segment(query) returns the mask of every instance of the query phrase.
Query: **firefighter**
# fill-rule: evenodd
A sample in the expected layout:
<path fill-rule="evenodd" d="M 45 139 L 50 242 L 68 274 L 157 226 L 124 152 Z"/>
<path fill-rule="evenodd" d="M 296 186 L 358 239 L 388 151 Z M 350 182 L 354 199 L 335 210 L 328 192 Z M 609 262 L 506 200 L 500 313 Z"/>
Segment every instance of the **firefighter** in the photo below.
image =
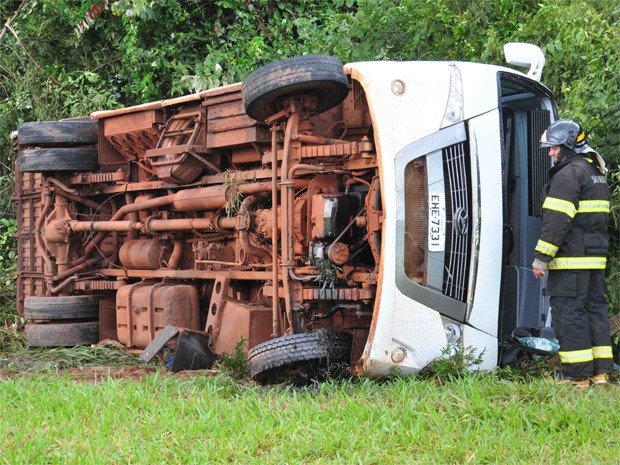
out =
<path fill-rule="evenodd" d="M 605 295 L 605 273 L 608 238 L 607 232 L 609 217 L 609 188 L 604 176 L 606 170 L 604 160 L 587 143 L 585 135 L 579 124 L 569 119 L 562 119 L 551 124 L 541 137 L 541 147 L 549 147 L 549 154 L 554 163 L 550 171 L 543 206 L 543 224 L 541 233 L 534 252 L 533 273 L 538 278 L 544 278 L 545 270 L 549 270 L 547 289 L 550 298 L 553 328 L 560 343 L 561 374 L 555 378 L 560 382 L 584 387 L 592 384 L 605 384 L 608 380 L 608 374 L 614 371 L 609 324 L 608 307 Z"/>

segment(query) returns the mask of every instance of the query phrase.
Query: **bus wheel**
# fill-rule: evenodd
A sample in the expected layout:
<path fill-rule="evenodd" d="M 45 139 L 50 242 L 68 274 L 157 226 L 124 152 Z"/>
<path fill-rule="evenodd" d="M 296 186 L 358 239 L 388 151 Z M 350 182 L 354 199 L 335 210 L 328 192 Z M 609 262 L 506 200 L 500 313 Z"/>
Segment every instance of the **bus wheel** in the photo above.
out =
<path fill-rule="evenodd" d="M 79 319 L 97 319 L 99 315 L 99 297 L 91 295 L 80 295 L 78 296 L 38 297 L 32 296 L 26 297 L 24 303 L 24 317 L 29 320 L 56 320 Z"/>
<path fill-rule="evenodd" d="M 349 87 L 347 76 L 343 72 L 343 65 L 341 61 L 333 57 L 322 55 L 308 55 L 295 57 L 268 64 L 249 75 L 243 82 L 241 92 L 246 113 L 255 120 L 263 121 L 279 111 L 278 103 L 285 97 L 299 93 L 308 94 L 316 98 L 316 105 L 311 113 L 316 114 L 329 110 L 344 100 L 348 93 Z"/>
<path fill-rule="evenodd" d="M 98 140 L 98 123 L 93 121 L 47 121 L 43 122 L 28 122 L 20 124 L 17 131 L 18 137 L 18 143 L 23 146 L 44 147 L 66 147 L 92 145 L 96 144 Z"/>
<path fill-rule="evenodd" d="M 93 321 L 91 322 L 78 322 L 46 323 L 42 324 L 36 323 L 27 323 L 25 326 L 25 336 L 28 346 L 33 347 L 67 347 L 79 345 L 89 345 L 99 342 L 99 321 Z"/>
<path fill-rule="evenodd" d="M 256 381 L 263 383 L 274 383 L 288 381 L 302 383 L 312 380 L 324 378 L 328 375 L 342 369 L 344 365 L 348 368 L 350 362 L 352 343 L 352 335 L 349 333 L 324 330 L 318 330 L 311 332 L 287 335 L 261 343 L 250 349 L 248 356 L 248 367 L 252 378 Z"/>
<path fill-rule="evenodd" d="M 93 171 L 99 169 L 97 149 L 81 148 L 42 148 L 40 149 L 31 149 L 18 151 L 18 157 L 19 171 L 24 172 L 65 171 Z"/>

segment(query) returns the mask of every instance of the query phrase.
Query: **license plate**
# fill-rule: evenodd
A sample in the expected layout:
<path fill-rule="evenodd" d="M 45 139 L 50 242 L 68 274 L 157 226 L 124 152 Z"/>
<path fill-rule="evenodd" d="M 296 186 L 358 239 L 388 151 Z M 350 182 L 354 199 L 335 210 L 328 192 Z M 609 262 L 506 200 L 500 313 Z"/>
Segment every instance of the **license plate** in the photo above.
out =
<path fill-rule="evenodd" d="M 445 245 L 445 212 L 444 193 L 430 193 L 428 206 L 429 210 L 428 225 L 428 250 L 431 252 L 440 252 L 444 251 Z"/>

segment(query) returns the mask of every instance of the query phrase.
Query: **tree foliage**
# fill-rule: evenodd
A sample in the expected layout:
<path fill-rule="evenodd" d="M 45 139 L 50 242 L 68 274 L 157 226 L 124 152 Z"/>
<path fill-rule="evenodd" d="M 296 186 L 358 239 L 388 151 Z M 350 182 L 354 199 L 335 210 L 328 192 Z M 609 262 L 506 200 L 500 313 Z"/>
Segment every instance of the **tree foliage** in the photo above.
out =
<path fill-rule="evenodd" d="M 21 121 L 48 120 L 86 115 L 92 111 L 142 103 L 239 81 L 259 66 L 278 59 L 305 53 L 328 53 L 346 61 L 373 60 L 468 60 L 502 64 L 503 60 L 502 44 L 511 41 L 533 42 L 544 50 L 547 60 L 543 80 L 557 96 L 561 116 L 578 119 L 590 133 L 590 142 L 601 151 L 611 168 L 615 230 L 613 256 L 620 250 L 618 235 L 620 193 L 618 167 L 620 160 L 620 8 L 617 3 L 594 0 L 383 0 L 307 0 L 292 2 L 280 0 L 113 0 L 79 37 L 75 29 L 94 5 L 102 4 L 104 0 L 3 0 L 0 5 L 0 98 L 0 170 L 8 177 L 13 157 L 9 135 Z"/>

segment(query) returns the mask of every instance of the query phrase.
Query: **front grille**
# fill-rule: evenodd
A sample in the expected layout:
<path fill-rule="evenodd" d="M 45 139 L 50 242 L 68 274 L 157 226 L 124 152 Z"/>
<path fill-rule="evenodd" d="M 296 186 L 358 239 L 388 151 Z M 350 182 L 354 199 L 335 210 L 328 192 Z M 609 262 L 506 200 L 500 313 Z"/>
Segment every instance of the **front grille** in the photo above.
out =
<path fill-rule="evenodd" d="M 473 222 L 471 204 L 471 168 L 466 144 L 462 142 L 443 149 L 443 163 L 446 198 L 446 242 L 442 294 L 465 303 L 467 296 L 471 249 L 471 231 Z"/>

